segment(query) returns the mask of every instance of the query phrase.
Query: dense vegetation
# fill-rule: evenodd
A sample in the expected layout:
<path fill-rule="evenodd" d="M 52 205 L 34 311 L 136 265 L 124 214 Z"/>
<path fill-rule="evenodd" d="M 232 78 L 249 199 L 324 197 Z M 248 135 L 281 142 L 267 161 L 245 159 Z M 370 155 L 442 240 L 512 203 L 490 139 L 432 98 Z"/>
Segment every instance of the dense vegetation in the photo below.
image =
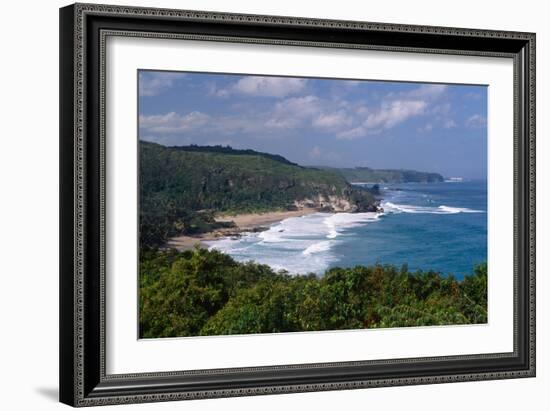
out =
<path fill-rule="evenodd" d="M 170 237 L 183 234 L 193 234 L 210 231 L 228 224 L 215 222 L 214 212 L 253 212 L 295 208 L 300 201 L 315 208 L 336 211 L 334 206 L 344 204 L 350 207 L 349 211 L 363 211 L 376 209 L 376 200 L 368 191 L 353 187 L 337 171 L 306 168 L 290 162 L 280 156 L 256 152 L 252 150 L 235 150 L 229 147 L 204 147 L 198 146 L 176 147 L 165 147 L 154 143 L 140 142 L 140 242 L 143 247 L 155 247 L 161 245 Z"/>
<path fill-rule="evenodd" d="M 268 153 L 260 152 L 250 149 L 236 149 L 229 146 L 201 146 L 193 144 L 188 146 L 175 146 L 167 147 L 171 150 L 190 152 L 213 153 L 218 153 L 230 155 L 249 155 L 260 156 L 290 165 L 300 166 L 298 164 L 291 162 L 282 156 Z"/>
<path fill-rule="evenodd" d="M 408 183 L 410 182 L 423 183 L 444 182 L 444 177 L 437 173 L 422 172 L 411 170 L 377 169 L 373 169 L 366 167 L 357 167 L 355 168 L 344 168 L 338 169 L 348 182 L 354 183 L 359 182 L 388 183 Z"/>
<path fill-rule="evenodd" d="M 406 266 L 400 268 L 377 265 L 369 267 L 339 268 L 330 269 L 321 277 L 312 275 L 291 276 L 283 272 L 277 273 L 267 266 L 254 263 L 240 263 L 217 251 L 197 249 L 183 252 L 146 250 L 142 252 L 140 266 L 140 334 L 141 338 L 307 331 L 481 323 L 487 323 L 487 264 L 476 267 L 473 274 L 460 281 L 434 272 L 409 272 Z"/>

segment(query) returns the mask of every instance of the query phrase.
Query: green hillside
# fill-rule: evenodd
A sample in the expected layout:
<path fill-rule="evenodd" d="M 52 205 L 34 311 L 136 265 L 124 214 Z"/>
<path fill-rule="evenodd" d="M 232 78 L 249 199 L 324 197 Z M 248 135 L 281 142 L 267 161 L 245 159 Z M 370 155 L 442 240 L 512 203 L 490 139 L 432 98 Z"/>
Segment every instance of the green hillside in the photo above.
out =
<path fill-rule="evenodd" d="M 306 207 L 329 211 L 376 211 L 376 201 L 370 192 L 352 187 L 338 171 L 302 167 L 279 156 L 247 150 L 235 150 L 228 147 L 202 147 L 198 146 L 176 147 L 165 147 L 154 143 L 140 142 L 140 236 L 142 246 L 154 246 L 162 244 L 169 237 L 182 234 L 191 234 L 213 230 L 223 224 L 214 220 L 214 212 L 255 212 Z"/>
<path fill-rule="evenodd" d="M 405 183 L 412 182 L 423 183 L 444 182 L 444 177 L 437 173 L 422 172 L 411 170 L 377 169 L 373 169 L 366 167 L 358 167 L 354 168 L 344 168 L 338 169 L 348 182 L 353 183 L 360 182 L 383 183 Z"/>

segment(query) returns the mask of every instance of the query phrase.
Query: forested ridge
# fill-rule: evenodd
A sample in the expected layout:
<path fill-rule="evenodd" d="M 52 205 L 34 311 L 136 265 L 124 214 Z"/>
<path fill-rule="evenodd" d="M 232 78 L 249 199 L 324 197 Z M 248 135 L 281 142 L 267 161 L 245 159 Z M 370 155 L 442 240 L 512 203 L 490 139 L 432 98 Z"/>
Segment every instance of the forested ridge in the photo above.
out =
<path fill-rule="evenodd" d="M 437 173 L 425 172 L 411 170 L 385 169 L 373 169 L 366 167 L 357 167 L 353 168 L 341 168 L 337 169 L 344 177 L 347 181 L 352 183 L 359 182 L 382 183 L 426 183 L 443 182 L 445 177 Z"/>

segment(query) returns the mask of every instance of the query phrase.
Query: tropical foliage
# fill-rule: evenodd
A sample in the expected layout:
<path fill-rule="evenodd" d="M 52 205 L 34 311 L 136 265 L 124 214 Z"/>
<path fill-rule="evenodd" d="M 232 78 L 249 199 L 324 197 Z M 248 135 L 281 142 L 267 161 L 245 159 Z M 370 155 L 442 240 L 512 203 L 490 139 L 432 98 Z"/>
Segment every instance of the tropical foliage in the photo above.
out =
<path fill-rule="evenodd" d="M 142 250 L 140 269 L 140 334 L 142 338 L 309 331 L 483 323 L 487 322 L 487 264 L 475 267 L 473 274 L 460 280 L 434 272 L 410 272 L 406 266 L 400 267 L 376 265 L 368 267 L 332 268 L 320 277 L 313 274 L 292 276 L 284 272 L 276 272 L 268 266 L 250 262 L 241 264 L 221 252 L 198 249 L 183 252 L 151 250 Z"/>

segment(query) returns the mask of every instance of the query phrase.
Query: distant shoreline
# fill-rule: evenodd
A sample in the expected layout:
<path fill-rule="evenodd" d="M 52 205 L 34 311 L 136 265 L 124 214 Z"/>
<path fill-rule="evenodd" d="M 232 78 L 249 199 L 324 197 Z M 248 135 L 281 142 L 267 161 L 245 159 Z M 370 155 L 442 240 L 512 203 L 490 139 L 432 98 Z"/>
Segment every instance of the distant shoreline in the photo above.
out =
<path fill-rule="evenodd" d="M 254 232 L 267 230 L 269 225 L 279 222 L 288 218 L 305 216 L 319 211 L 314 208 L 304 208 L 298 210 L 280 211 L 276 211 L 261 213 L 248 213 L 232 215 L 221 215 L 215 218 L 217 222 L 234 222 L 236 227 L 218 229 L 210 232 L 194 235 L 186 235 L 174 237 L 168 240 L 166 244 L 169 247 L 181 251 L 192 249 L 196 246 L 203 248 L 209 248 L 204 242 L 216 240 L 228 237 L 238 236 L 247 232 Z"/>

